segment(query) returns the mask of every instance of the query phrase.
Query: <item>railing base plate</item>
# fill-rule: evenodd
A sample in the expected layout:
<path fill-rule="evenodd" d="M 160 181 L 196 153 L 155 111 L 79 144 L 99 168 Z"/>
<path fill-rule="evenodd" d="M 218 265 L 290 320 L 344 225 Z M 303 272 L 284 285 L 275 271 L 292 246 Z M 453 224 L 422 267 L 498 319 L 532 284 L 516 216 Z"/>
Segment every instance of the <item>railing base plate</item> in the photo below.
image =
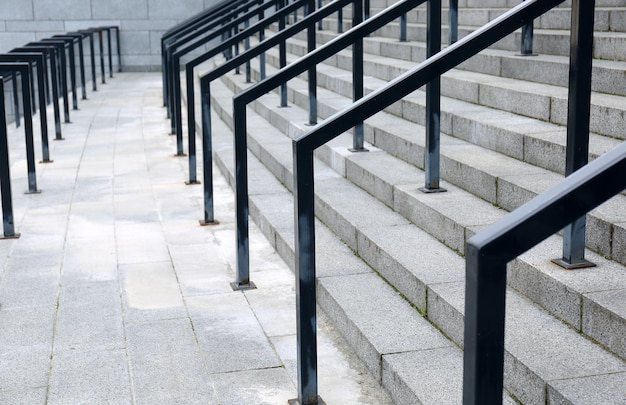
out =
<path fill-rule="evenodd" d="M 245 284 L 241 284 L 237 282 L 232 282 L 230 283 L 231 287 L 234 291 L 243 291 L 255 289 L 257 288 L 255 284 L 251 281 L 249 281 L 249 282 Z"/>
<path fill-rule="evenodd" d="M 315 403 L 305 404 L 308 405 L 326 405 L 326 403 L 324 402 L 320 396 L 318 396 L 316 401 Z M 296 398 L 297 399 L 292 399 L 288 400 L 288 405 L 301 405 L 300 401 Z"/>
<path fill-rule="evenodd" d="M 175 154 L 172 156 L 177 157 L 185 157 L 188 155 L 184 153 L 177 154 L 179 153 Z"/>
<path fill-rule="evenodd" d="M 185 181 L 185 184 L 188 185 L 197 185 L 201 184 L 201 182 L 196 180 L 197 181 Z"/>
<path fill-rule="evenodd" d="M 0 237 L 0 240 L 16 239 L 20 238 L 21 234 L 20 233 L 16 233 L 13 235 L 9 235 L 11 236 L 4 235 Z"/>
<path fill-rule="evenodd" d="M 55 161 L 51 160 L 42 160 L 38 162 L 41 164 L 45 164 L 52 163 Z"/>
<path fill-rule="evenodd" d="M 220 224 L 219 221 L 213 220 L 215 221 L 211 221 L 199 220 L 200 227 L 201 226 L 207 226 L 218 225 Z"/>
<path fill-rule="evenodd" d="M 582 261 L 574 263 L 570 263 L 565 260 L 566 259 L 560 258 L 562 259 L 555 259 L 551 260 L 551 262 L 556 264 L 561 267 L 567 270 L 571 270 L 578 269 L 596 267 L 597 265 L 585 259 L 582 260 Z"/>
<path fill-rule="evenodd" d="M 42 191 L 40 190 L 36 190 L 34 191 L 27 191 L 23 193 L 27 195 L 32 194 L 41 194 Z"/>
<path fill-rule="evenodd" d="M 443 188 L 432 188 L 420 187 L 419 190 L 424 193 L 438 193 L 447 192 L 447 189 Z"/>
<path fill-rule="evenodd" d="M 365 148 L 358 149 L 354 148 L 350 148 L 347 150 L 354 153 L 363 152 L 369 152 L 369 149 Z"/>

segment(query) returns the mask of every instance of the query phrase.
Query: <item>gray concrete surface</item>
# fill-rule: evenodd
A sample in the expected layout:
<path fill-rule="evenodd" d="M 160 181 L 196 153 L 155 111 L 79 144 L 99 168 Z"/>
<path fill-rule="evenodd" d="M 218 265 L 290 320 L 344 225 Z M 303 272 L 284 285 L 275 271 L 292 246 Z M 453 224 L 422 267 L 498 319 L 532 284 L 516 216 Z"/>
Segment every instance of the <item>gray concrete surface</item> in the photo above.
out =
<path fill-rule="evenodd" d="M 294 276 L 256 226 L 251 224 L 251 252 L 256 290 L 233 292 L 228 284 L 235 279 L 233 192 L 215 169 L 217 227 L 201 227 L 202 187 L 185 185 L 187 159 L 173 157 L 175 146 L 162 105 L 160 74 L 121 73 L 82 102 L 72 116 L 73 122 L 64 126 L 65 141 L 51 142 L 53 163 L 37 165 L 40 194 L 25 195 L 26 176 L 22 130 L 10 129 L 11 160 L 16 226 L 21 238 L 0 240 L 0 404 L 251 404 L 284 404 L 296 395 L 296 348 Z M 391 402 L 320 313 L 319 354 L 320 395 L 329 404 L 387 404 Z M 293 218 L 289 206 L 282 215 Z"/>

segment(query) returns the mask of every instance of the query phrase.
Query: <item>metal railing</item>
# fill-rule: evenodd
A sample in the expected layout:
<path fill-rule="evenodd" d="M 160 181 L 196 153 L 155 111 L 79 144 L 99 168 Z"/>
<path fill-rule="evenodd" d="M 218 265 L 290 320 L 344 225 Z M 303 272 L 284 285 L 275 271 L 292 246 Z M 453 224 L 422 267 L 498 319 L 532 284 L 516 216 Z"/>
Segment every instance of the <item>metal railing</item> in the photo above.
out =
<path fill-rule="evenodd" d="M 0 239 L 18 238 L 20 234 L 15 232 L 12 198 L 10 170 L 8 142 L 6 116 L 4 98 L 4 87 L 5 81 L 3 76 L 0 76 L 0 93 L 3 97 L 0 97 L 0 188 L 3 222 L 3 235 Z"/>
<path fill-rule="evenodd" d="M 348 108 L 335 114 L 318 126 L 293 140 L 294 203 L 295 213 L 295 260 L 297 279 L 298 342 L 303 364 L 299 364 L 298 368 L 309 374 L 316 374 L 316 361 L 313 357 L 316 352 L 315 310 L 316 306 L 315 281 L 315 246 L 313 156 L 314 150 L 350 128 L 355 123 L 371 116 L 446 72 L 548 10 L 560 4 L 564 0 L 529 0 L 512 9 L 508 12 L 451 45 L 394 80 L 382 88 L 371 93 Z M 495 390 L 499 390 L 500 398 L 491 402 L 487 400 L 475 403 L 498 403 L 502 396 L 502 387 L 496 385 Z M 240 122 L 242 114 L 239 108 L 234 111 L 234 123 Z M 312 387 L 317 376 L 310 376 Z M 237 99 L 240 95 L 235 97 L 235 107 Z"/>
<path fill-rule="evenodd" d="M 28 194 L 38 193 L 36 173 L 33 116 L 37 111 L 37 100 L 39 105 L 42 153 L 41 163 L 50 163 L 47 117 L 47 105 L 52 103 L 54 112 L 56 140 L 62 140 L 59 100 L 63 97 L 65 122 L 69 122 L 69 93 L 67 79 L 69 73 L 73 108 L 78 110 L 77 84 L 76 69 L 79 68 L 83 99 L 87 99 L 83 41 L 86 37 L 90 38 L 92 69 L 95 91 L 96 83 L 95 56 L 93 34 L 99 33 L 101 69 L 104 83 L 104 48 L 102 38 L 103 31 L 108 33 L 109 76 L 113 78 L 112 30 L 116 30 L 119 71 L 122 71 L 119 26 L 109 26 L 58 35 L 40 40 L 12 50 L 6 54 L 0 54 L 0 112 L 2 116 L 0 122 L 0 189 L 2 201 L 3 223 L 3 239 L 19 237 L 14 228 L 9 157 L 4 96 L 5 85 L 8 79 L 12 79 L 16 127 L 21 125 L 20 106 L 23 112 L 25 137 Z M 76 63 L 76 47 L 78 47 L 78 67 Z M 22 96 L 20 105 L 18 92 Z"/>
<path fill-rule="evenodd" d="M 242 3 L 251 1 L 253 0 L 237 0 L 235 1 L 223 1 L 197 15 L 178 24 L 165 32 L 161 39 L 161 56 L 163 88 L 163 105 L 167 108 L 168 118 L 171 118 L 170 101 L 171 94 L 170 65 L 168 58 L 168 47 L 171 43 L 183 39 L 194 32 L 206 26 L 211 24 L 224 13 L 238 7 Z"/>
<path fill-rule="evenodd" d="M 187 64 L 186 77 L 187 83 L 193 83 L 193 67 L 208 58 L 216 55 L 238 41 L 249 36 L 271 23 L 277 21 L 282 28 L 277 34 L 267 38 L 252 48 L 234 57 L 202 76 L 200 81 L 202 116 L 203 165 L 205 202 L 204 209 L 204 223 L 215 222 L 213 210 L 213 195 L 211 175 L 211 144 L 212 132 L 210 115 L 211 103 L 210 86 L 211 82 L 234 68 L 243 64 L 276 45 L 280 46 L 279 53 L 280 67 L 284 67 L 286 63 L 286 52 L 285 43 L 286 39 L 302 31 L 307 30 L 316 22 L 354 2 L 353 0 L 338 0 L 311 14 L 287 28 L 282 23 L 287 16 L 307 4 L 308 0 L 295 2 L 280 9 L 274 14 L 232 37 L 217 46 L 210 52 Z M 196 171 L 195 142 L 195 124 L 194 87 L 187 85 L 188 132 L 190 165 L 189 169 L 190 181 L 195 178 Z M 357 63 L 354 73 L 355 83 L 355 96 L 362 95 L 362 63 Z M 286 80 L 280 85 L 281 107 L 287 106 Z M 362 47 L 353 48 L 355 61 L 362 61 Z M 248 285 L 242 278 L 237 279 L 238 285 Z M 309 107 L 313 106 L 315 102 L 314 98 L 310 96 Z M 309 30 L 307 36 L 315 36 Z M 362 130 L 360 143 L 362 148 Z M 316 72 L 309 72 L 309 77 Z M 358 20 L 358 11 L 355 15 Z"/>
<path fill-rule="evenodd" d="M 26 148 L 27 172 L 28 194 L 38 193 L 37 186 L 34 146 L 33 115 L 31 100 L 31 66 L 29 62 L 2 62 L 0 65 L 0 74 L 15 73 L 19 73 L 21 80 L 21 85 L 22 101 L 24 116 L 25 144 Z"/>
<path fill-rule="evenodd" d="M 226 34 L 231 37 L 214 47 L 206 53 L 186 63 L 186 71 L 192 70 L 203 62 L 239 43 L 235 38 L 245 41 L 249 41 L 250 37 L 256 34 L 261 34 L 265 26 L 256 24 L 233 36 L 229 34 L 242 24 L 249 26 L 249 21 L 256 18 L 266 10 L 278 4 L 281 0 L 271 0 L 253 7 L 248 3 L 244 3 L 240 8 L 228 14 L 216 21 L 221 27 L 215 30 L 208 35 L 196 41 L 182 49 L 176 50 L 178 42 L 168 46 L 170 78 L 169 76 L 171 98 L 170 103 L 172 111 L 172 131 L 177 137 L 177 155 L 183 155 L 182 147 L 183 139 L 181 91 L 180 70 L 180 61 L 183 56 L 213 40 L 220 39 Z M 187 86 L 193 86 L 193 80 L 187 80 Z M 193 104 L 193 99 L 187 101 L 188 106 Z M 264 61 L 260 61 L 263 70 Z M 224 43 L 230 44 L 226 47 Z M 258 3 L 255 0 L 251 3 Z M 267 18 L 272 19 L 273 15 Z M 252 27 L 259 27 L 257 30 Z"/>

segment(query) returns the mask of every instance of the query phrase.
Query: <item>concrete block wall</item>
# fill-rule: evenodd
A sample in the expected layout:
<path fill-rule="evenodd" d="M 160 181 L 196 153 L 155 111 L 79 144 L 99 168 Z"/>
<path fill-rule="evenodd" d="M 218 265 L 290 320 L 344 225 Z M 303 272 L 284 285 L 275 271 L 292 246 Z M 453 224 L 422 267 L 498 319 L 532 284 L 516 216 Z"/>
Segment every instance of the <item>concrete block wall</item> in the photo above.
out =
<path fill-rule="evenodd" d="M 120 27 L 121 33 L 122 62 L 126 71 L 143 71 L 160 69 L 160 38 L 165 31 L 179 22 L 219 2 L 219 0 L 39 0 L 1 0 L 0 5 L 0 54 L 25 44 L 25 43 L 62 33 L 95 26 L 116 25 Z"/>

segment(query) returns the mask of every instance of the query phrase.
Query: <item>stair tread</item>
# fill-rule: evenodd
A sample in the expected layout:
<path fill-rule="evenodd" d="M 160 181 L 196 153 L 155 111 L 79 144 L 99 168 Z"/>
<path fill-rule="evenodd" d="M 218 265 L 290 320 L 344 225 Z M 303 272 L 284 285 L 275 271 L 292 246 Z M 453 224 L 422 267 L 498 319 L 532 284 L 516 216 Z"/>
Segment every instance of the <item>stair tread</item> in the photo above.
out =
<path fill-rule="evenodd" d="M 544 314 L 545 319 L 550 319 L 554 325 L 546 326 L 542 327 L 547 330 L 543 333 L 549 333 L 549 330 L 554 328 L 558 329 L 558 333 L 563 334 L 567 337 L 570 337 L 576 341 L 570 347 L 575 347 L 577 351 L 571 354 L 575 358 L 578 354 L 578 350 L 587 350 L 595 355 L 595 361 L 585 366 L 591 373 L 600 372 L 591 366 L 595 365 L 599 369 L 605 367 L 612 372 L 621 372 L 626 370 L 623 362 L 615 358 L 601 349 L 596 347 L 589 341 L 581 337 L 577 333 L 563 325 L 538 309 L 535 310 Z M 575 368 L 566 370 L 561 373 L 551 370 L 550 365 L 539 365 L 541 373 L 558 378 L 565 376 L 570 378 L 583 375 L 577 371 L 586 370 L 583 368 Z M 517 320 L 512 319 L 512 325 L 509 329 L 515 332 L 519 326 L 518 335 L 529 334 L 528 331 L 533 329 L 527 329 L 533 327 L 532 316 L 529 316 L 527 321 Z M 457 285 L 464 286 L 462 281 L 458 283 L 451 282 L 440 284 L 435 284 L 428 287 L 432 290 L 437 290 L 441 296 L 447 296 L 443 293 L 436 289 Z M 523 351 L 528 350 L 528 362 L 546 360 L 540 356 L 533 356 L 533 349 L 527 349 L 520 343 L 519 350 Z M 515 308 L 518 304 L 518 301 L 522 303 L 518 305 L 532 305 L 530 302 L 520 298 L 519 300 L 515 299 L 510 299 L 513 305 L 510 306 L 511 309 Z M 453 298 L 446 298 L 446 300 L 456 300 L 457 304 L 462 302 L 462 292 L 463 288 L 460 288 L 461 291 L 457 291 Z M 529 312 L 536 316 L 536 312 L 525 310 L 520 310 L 521 315 L 515 314 L 520 317 Z M 354 210 L 350 210 L 344 207 L 343 211 L 345 211 L 344 215 L 351 215 Z M 350 186 L 345 179 L 345 184 L 347 188 L 355 187 L 357 186 Z M 559 351 L 558 356 L 565 356 L 564 351 Z M 606 360 L 606 365 L 600 365 L 600 360 Z M 516 296 L 516 293 L 510 291 L 509 295 Z M 458 269 L 462 278 L 462 267 Z M 455 307 L 458 311 L 458 305 L 455 304 Z M 288 137 L 284 139 L 289 143 Z M 552 341 L 549 339 L 542 343 Z M 321 193 L 324 190 L 318 188 Z M 374 197 L 368 197 L 375 201 Z M 365 227 L 364 232 L 369 228 Z M 337 182 L 342 181 L 337 178 Z M 551 361 L 556 361 L 553 357 Z M 545 366 L 545 370 L 540 368 Z M 289 170 L 289 166 L 285 168 Z M 375 227 L 370 228 L 375 230 Z M 563 339 L 562 337 L 556 340 Z M 571 360 L 576 362 L 576 359 Z M 272 145 L 267 147 L 273 147 Z"/>

